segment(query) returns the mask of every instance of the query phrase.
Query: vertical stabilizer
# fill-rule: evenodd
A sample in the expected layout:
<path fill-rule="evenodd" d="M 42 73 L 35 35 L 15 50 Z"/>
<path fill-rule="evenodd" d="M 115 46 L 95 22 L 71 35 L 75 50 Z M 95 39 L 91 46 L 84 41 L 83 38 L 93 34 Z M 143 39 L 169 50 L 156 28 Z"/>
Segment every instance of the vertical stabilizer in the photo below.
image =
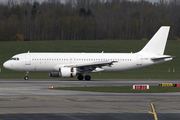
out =
<path fill-rule="evenodd" d="M 163 55 L 164 53 L 165 48 L 169 32 L 170 28 L 170 26 L 162 26 L 151 39 L 146 45 L 140 52 L 157 53 L 155 54 Z"/>

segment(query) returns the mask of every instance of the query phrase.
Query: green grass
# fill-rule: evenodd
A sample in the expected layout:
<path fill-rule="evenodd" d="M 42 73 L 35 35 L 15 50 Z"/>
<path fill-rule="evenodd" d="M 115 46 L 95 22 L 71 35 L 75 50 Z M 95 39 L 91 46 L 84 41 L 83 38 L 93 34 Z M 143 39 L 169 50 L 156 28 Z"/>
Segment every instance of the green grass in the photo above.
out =
<path fill-rule="evenodd" d="M 8 78 L 15 79 L 21 79 L 25 76 L 25 72 L 19 72 L 7 70 L 3 67 L 3 63 L 14 55 L 20 53 L 24 53 L 28 51 L 35 52 L 88 52 L 86 53 L 93 52 L 97 52 L 99 53 L 103 51 L 106 53 L 125 53 L 136 52 L 142 49 L 144 46 L 148 41 L 144 40 L 83 40 L 65 40 L 63 41 L 35 41 L 13 42 L 0 42 L 0 66 L 1 70 L 0 75 L 0 79 L 10 79 Z M 180 45 L 180 41 L 173 41 L 171 40 L 167 42 L 167 45 L 165 53 L 170 55 L 175 56 L 174 60 L 162 64 L 144 68 L 136 70 L 128 71 L 121 72 L 107 73 L 102 72 L 101 74 L 97 73 L 92 73 L 90 74 L 93 80 L 94 79 L 180 79 L 180 75 L 179 62 L 180 61 L 179 56 L 180 51 L 179 47 Z M 47 73 L 38 72 L 36 73 L 30 72 L 29 76 L 31 80 L 32 79 L 63 79 L 61 78 L 50 78 Z M 171 70 L 171 72 L 168 72 L 169 67 Z M 172 72 L 173 67 L 175 70 L 175 72 Z M 77 79 L 75 78 L 68 78 L 71 79 Z"/>
<path fill-rule="evenodd" d="M 180 92 L 180 88 L 176 87 L 164 87 L 154 86 L 150 86 L 150 88 L 146 90 L 135 90 L 131 87 L 133 86 L 109 86 L 111 87 L 103 86 L 99 86 L 95 87 L 59 87 L 51 89 L 53 90 L 67 90 L 82 91 L 100 92 L 103 92 L 118 93 L 143 93 L 141 92 L 146 93 L 160 93 L 175 92 Z"/>

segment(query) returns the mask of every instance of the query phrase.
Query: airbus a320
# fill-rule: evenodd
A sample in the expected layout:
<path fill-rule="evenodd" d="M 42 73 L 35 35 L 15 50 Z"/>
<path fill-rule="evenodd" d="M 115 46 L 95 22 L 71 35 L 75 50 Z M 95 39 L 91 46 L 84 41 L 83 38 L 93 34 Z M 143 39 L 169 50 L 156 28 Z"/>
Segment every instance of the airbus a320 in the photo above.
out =
<path fill-rule="evenodd" d="M 124 71 L 136 69 L 145 67 L 161 63 L 172 60 L 173 58 L 172 56 L 168 55 L 164 55 L 164 52 L 169 32 L 170 28 L 169 26 L 162 26 L 145 46 L 142 50 L 136 53 L 81 53 L 30 53 L 32 52 L 18 54 L 13 56 L 10 60 L 6 61 L 3 65 L 6 69 L 17 71 L 25 71 L 26 73 L 24 79 L 27 80 L 29 79 L 28 75 L 30 71 L 34 72 L 39 71 L 45 72 L 49 72 L 49 76 L 52 77 L 74 77 L 78 75 L 78 80 L 91 80 L 91 76 L 87 74 L 94 72 L 111 72 Z M 85 74 L 85 77 L 82 75 Z"/>

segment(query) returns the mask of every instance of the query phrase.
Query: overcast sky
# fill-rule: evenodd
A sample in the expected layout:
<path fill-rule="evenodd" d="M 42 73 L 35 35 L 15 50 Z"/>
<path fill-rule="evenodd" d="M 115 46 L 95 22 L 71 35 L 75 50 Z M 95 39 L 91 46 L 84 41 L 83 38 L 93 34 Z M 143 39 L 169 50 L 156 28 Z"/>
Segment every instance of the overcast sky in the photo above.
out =
<path fill-rule="evenodd" d="M 159 0 L 147 0 L 145 1 L 155 2 L 159 2 Z M 0 0 L 0 2 L 7 2 L 9 0 Z M 40 2 L 46 1 L 47 0 L 36 0 Z M 139 1 L 137 0 L 130 0 L 133 1 Z M 63 2 L 66 0 L 61 0 Z M 167 1 L 169 0 L 165 0 Z"/>

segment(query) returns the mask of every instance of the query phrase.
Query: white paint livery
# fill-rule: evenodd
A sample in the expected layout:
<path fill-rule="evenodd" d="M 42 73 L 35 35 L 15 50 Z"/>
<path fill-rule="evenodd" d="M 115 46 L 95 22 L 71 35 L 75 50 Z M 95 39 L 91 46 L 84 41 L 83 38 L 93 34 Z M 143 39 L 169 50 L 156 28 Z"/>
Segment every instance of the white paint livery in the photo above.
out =
<path fill-rule="evenodd" d="M 168 55 L 163 55 L 164 53 L 165 48 L 169 31 L 170 27 L 168 26 L 162 26 L 152 38 L 140 52 L 134 53 L 103 53 L 105 52 L 99 53 L 29 53 L 31 52 L 19 54 L 14 56 L 9 60 L 4 63 L 3 66 L 8 69 L 18 71 L 26 71 L 26 75 L 24 79 L 27 80 L 29 79 L 28 76 L 29 71 L 34 71 L 32 72 L 38 71 L 49 72 L 50 77 L 73 77 L 77 75 L 79 80 L 83 80 L 84 78 L 82 74 L 86 74 L 85 79 L 86 80 L 90 80 L 91 78 L 88 74 L 88 73 L 93 72 L 99 72 L 104 71 L 108 72 L 119 71 L 123 71 L 141 68 L 156 64 L 157 64 L 172 60 L 173 57 Z"/>

